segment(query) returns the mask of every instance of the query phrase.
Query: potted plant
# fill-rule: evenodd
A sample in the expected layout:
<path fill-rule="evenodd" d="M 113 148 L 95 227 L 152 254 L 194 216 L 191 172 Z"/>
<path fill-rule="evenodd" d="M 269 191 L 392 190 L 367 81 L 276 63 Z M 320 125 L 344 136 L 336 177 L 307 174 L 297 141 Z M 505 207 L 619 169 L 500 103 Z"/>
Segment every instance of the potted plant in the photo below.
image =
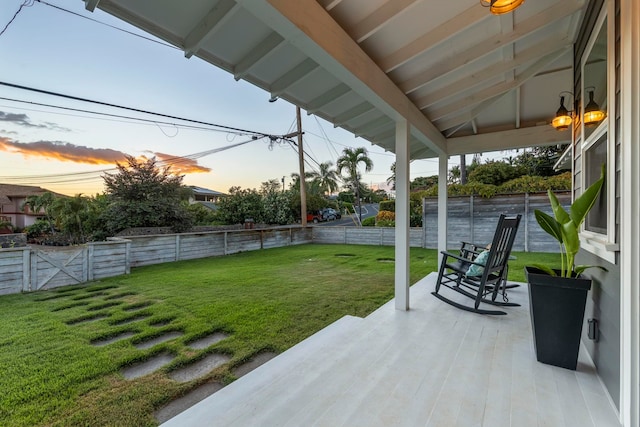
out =
<path fill-rule="evenodd" d="M 560 269 L 553 269 L 545 265 L 525 266 L 525 273 L 529 286 L 530 308 L 535 350 L 539 362 L 574 370 L 576 369 L 587 294 L 591 287 L 591 280 L 581 276 L 585 269 L 592 267 L 604 268 L 597 266 L 575 266 L 575 257 L 580 249 L 579 229 L 593 206 L 603 186 L 605 178 L 605 170 L 603 165 L 601 177 L 584 191 L 572 204 L 568 213 L 563 209 L 554 193 L 549 189 L 548 194 L 554 217 L 538 210 L 535 211 L 535 217 L 541 228 L 556 239 L 560 245 Z"/>

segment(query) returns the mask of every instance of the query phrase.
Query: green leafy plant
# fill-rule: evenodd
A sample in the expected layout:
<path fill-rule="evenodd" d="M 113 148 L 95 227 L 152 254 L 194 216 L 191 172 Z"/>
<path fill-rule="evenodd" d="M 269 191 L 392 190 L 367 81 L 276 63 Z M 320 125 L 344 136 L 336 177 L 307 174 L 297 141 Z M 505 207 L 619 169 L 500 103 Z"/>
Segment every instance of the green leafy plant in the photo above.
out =
<path fill-rule="evenodd" d="M 605 166 L 603 165 L 600 178 L 585 190 L 572 204 L 568 214 L 564 209 L 553 192 L 548 189 L 548 195 L 555 218 L 539 210 L 535 210 L 535 217 L 541 228 L 553 237 L 559 242 L 561 263 L 560 276 L 565 277 L 570 277 L 578 275 L 588 268 L 597 267 L 607 271 L 603 267 L 582 265 L 574 266 L 575 256 L 580 248 L 579 230 L 587 215 L 593 206 L 604 184 L 605 178 Z M 557 275 L 555 271 L 546 265 L 535 264 L 535 267 L 553 276 Z"/>

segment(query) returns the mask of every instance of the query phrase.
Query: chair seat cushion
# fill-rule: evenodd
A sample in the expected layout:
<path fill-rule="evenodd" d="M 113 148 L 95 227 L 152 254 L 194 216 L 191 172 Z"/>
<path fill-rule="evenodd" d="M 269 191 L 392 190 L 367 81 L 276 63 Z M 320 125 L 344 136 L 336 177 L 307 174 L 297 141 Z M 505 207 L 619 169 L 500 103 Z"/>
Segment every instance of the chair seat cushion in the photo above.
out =
<path fill-rule="evenodd" d="M 484 271 L 484 267 L 480 265 L 472 264 L 466 272 L 466 276 L 471 277 L 481 276 Z M 489 250 L 484 250 L 478 255 L 474 261 L 475 263 L 485 265 L 489 256 Z"/>

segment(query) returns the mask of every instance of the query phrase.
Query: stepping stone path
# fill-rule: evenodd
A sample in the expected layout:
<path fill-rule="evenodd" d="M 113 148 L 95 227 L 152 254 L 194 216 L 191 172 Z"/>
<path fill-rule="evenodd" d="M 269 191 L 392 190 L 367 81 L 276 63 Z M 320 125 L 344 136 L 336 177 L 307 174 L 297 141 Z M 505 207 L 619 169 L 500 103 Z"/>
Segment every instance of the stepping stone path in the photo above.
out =
<path fill-rule="evenodd" d="M 111 295 L 104 298 L 106 300 L 110 300 L 123 298 L 127 296 L 137 295 L 136 294 L 135 292 L 123 292 L 123 293 Z"/>
<path fill-rule="evenodd" d="M 155 418 L 160 424 L 165 422 L 209 396 L 221 389 L 223 385 L 216 383 L 206 383 L 194 389 L 185 395 L 171 402 L 154 413 Z"/>
<path fill-rule="evenodd" d="M 226 363 L 230 360 L 230 356 L 223 354 L 218 354 L 214 353 L 204 357 L 204 358 L 170 373 L 169 377 L 178 382 L 187 382 L 205 375 L 214 369 Z"/>
<path fill-rule="evenodd" d="M 179 331 L 172 331 L 162 335 L 152 338 L 146 341 L 140 342 L 133 345 L 138 349 L 147 349 L 164 342 L 172 340 L 184 335 L 184 333 Z"/>
<path fill-rule="evenodd" d="M 216 383 L 205 383 L 179 398 L 171 402 L 154 413 L 155 418 L 159 423 L 163 423 L 223 388 L 222 384 Z M 233 374 L 238 378 L 248 373 L 263 364 L 278 354 L 271 352 L 262 352 L 247 362 L 237 367 L 233 370 Z"/>
<path fill-rule="evenodd" d="M 121 373 L 125 378 L 130 380 L 144 376 L 160 369 L 171 362 L 175 357 L 174 355 L 167 353 L 161 353 L 146 360 L 121 369 Z"/>
<path fill-rule="evenodd" d="M 268 361 L 277 356 L 277 353 L 271 352 L 263 352 L 256 355 L 251 359 L 243 364 L 233 369 L 232 372 L 237 378 L 239 378 L 245 375 Z"/>
<path fill-rule="evenodd" d="M 135 335 L 135 332 L 131 331 L 126 331 L 114 336 L 107 338 L 99 340 L 93 341 L 92 344 L 93 345 L 97 347 L 105 346 L 110 344 L 130 337 Z"/>
<path fill-rule="evenodd" d="M 93 306 L 87 308 L 87 311 L 96 311 L 120 305 L 123 303 L 120 301 L 111 301 L 113 302 L 108 302 Z"/>
<path fill-rule="evenodd" d="M 55 312 L 65 310 L 76 307 L 85 306 L 89 305 L 91 303 L 88 301 L 80 301 L 72 303 L 71 303 L 59 306 L 52 309 L 50 311 Z"/>
<path fill-rule="evenodd" d="M 228 335 L 224 333 L 220 332 L 216 332 L 212 334 L 198 339 L 191 342 L 186 345 L 189 347 L 195 349 L 204 349 L 228 337 Z"/>

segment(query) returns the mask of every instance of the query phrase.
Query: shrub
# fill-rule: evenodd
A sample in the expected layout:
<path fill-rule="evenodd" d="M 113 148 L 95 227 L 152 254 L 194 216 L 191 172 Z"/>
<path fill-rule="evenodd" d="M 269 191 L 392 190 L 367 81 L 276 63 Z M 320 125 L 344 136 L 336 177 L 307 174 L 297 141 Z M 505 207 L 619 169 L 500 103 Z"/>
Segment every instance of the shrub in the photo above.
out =
<path fill-rule="evenodd" d="M 395 221 L 395 213 L 390 211 L 382 210 L 380 210 L 376 216 L 376 223 L 380 222 L 381 221 Z"/>
<path fill-rule="evenodd" d="M 386 211 L 395 212 L 395 201 L 387 200 L 389 201 L 384 201 L 380 202 L 379 207 L 380 211 Z"/>
<path fill-rule="evenodd" d="M 369 217 L 362 220 L 362 226 L 368 227 L 372 227 L 376 225 L 376 218 L 374 217 Z"/>
<path fill-rule="evenodd" d="M 391 220 L 381 220 L 376 222 L 376 227 L 395 227 L 395 221 Z"/>

